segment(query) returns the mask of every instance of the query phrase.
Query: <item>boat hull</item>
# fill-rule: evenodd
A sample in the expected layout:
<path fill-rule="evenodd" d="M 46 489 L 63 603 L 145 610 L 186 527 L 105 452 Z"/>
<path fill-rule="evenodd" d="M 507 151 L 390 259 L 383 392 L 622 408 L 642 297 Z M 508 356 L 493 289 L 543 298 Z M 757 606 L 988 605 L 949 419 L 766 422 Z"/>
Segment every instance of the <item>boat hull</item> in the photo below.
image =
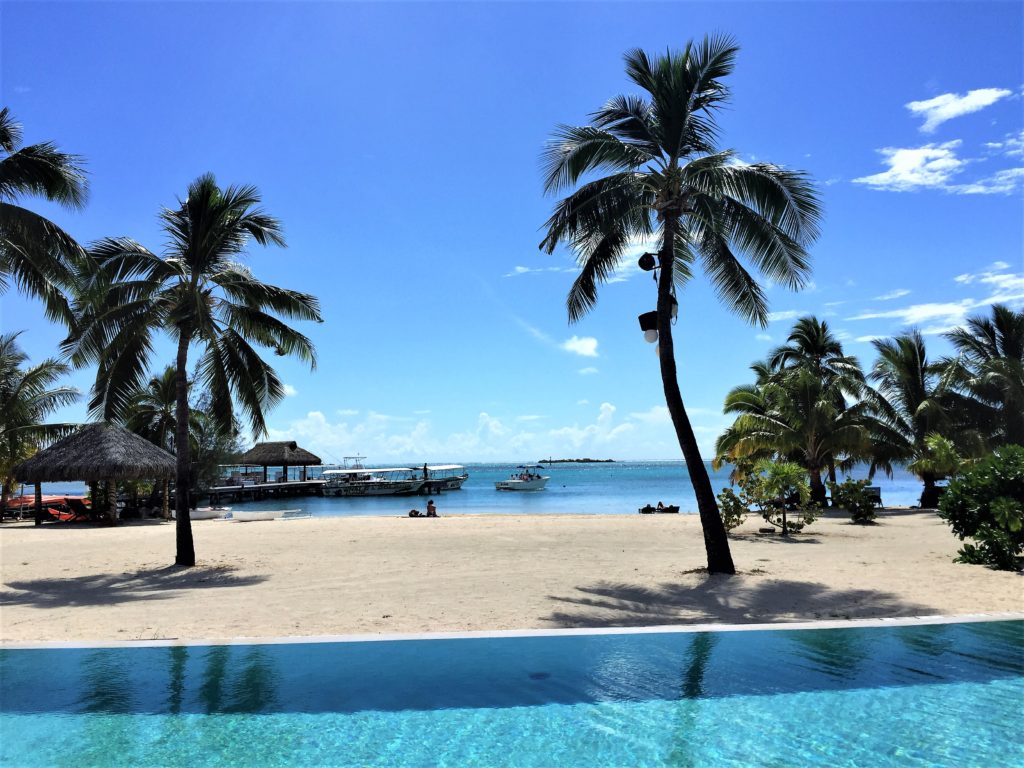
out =
<path fill-rule="evenodd" d="M 501 481 L 496 481 L 495 486 L 496 490 L 503 491 L 538 491 L 544 489 L 550 477 L 541 477 L 528 480 L 512 479 Z"/>
<path fill-rule="evenodd" d="M 284 517 L 286 513 L 296 513 L 301 511 L 297 509 L 292 510 L 269 510 L 237 511 L 232 513 L 232 519 L 238 522 L 243 522 L 264 521 L 280 519 Z"/>
<path fill-rule="evenodd" d="M 382 482 L 353 482 L 334 485 L 326 485 L 323 490 L 325 496 L 340 496 L 345 497 L 368 496 L 387 496 L 410 495 L 418 493 L 423 484 L 422 479 L 412 481 Z"/>

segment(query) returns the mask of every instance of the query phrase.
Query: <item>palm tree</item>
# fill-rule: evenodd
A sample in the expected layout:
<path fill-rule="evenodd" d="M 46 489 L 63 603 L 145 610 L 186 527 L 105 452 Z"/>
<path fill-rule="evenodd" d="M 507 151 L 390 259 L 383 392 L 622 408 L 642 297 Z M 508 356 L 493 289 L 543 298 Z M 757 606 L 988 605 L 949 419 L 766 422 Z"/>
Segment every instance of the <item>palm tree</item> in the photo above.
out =
<path fill-rule="evenodd" d="M 948 398 L 944 380 L 940 375 L 941 367 L 928 361 L 924 340 L 920 332 L 915 330 L 891 339 L 877 339 L 872 342 L 878 355 L 870 376 L 877 385 L 873 400 L 877 414 L 890 429 L 890 439 L 875 442 L 873 466 L 887 467 L 892 461 L 911 462 L 910 467 L 922 480 L 924 488 L 920 502 L 922 507 L 935 507 L 938 500 L 937 482 L 944 474 L 934 471 L 936 465 L 929 461 L 930 450 L 926 439 L 931 435 L 949 436 L 953 425 L 947 410 Z"/>
<path fill-rule="evenodd" d="M 107 420 L 121 418 L 145 377 L 155 335 L 165 331 L 177 346 L 175 365 L 175 410 L 177 565 L 194 566 L 195 554 L 189 517 L 190 457 L 189 431 L 188 358 L 193 345 L 199 353 L 196 377 L 210 394 L 212 414 L 219 428 L 226 432 L 232 428 L 236 401 L 256 436 L 266 433 L 265 413 L 284 397 L 284 386 L 274 370 L 251 345 L 272 349 L 277 355 L 293 355 L 315 367 L 315 352 L 311 341 L 274 315 L 292 319 L 321 321 L 318 300 L 311 295 L 262 283 L 237 261 L 252 239 L 261 245 L 285 245 L 279 222 L 259 209 L 260 198 L 255 186 L 219 188 L 211 173 L 194 180 L 179 207 L 162 211 L 160 217 L 169 242 L 162 257 L 128 238 L 107 238 L 90 249 L 96 272 L 84 284 L 76 302 L 77 328 L 64 345 L 76 365 L 95 360 L 99 366 L 90 409 Z"/>
<path fill-rule="evenodd" d="M 177 386 L 176 369 L 172 366 L 167 366 L 161 374 L 154 376 L 132 396 L 124 414 L 125 426 L 129 429 L 168 451 L 175 452 L 174 439 L 176 432 Z M 169 479 L 165 478 L 163 482 L 162 497 L 162 516 L 169 519 Z"/>
<path fill-rule="evenodd" d="M 5 106 L 0 111 L 0 251 L 0 294 L 5 292 L 11 280 L 26 293 L 42 299 L 49 319 L 69 323 L 72 317 L 62 289 L 74 286 L 76 266 L 83 262 L 84 252 L 71 236 L 51 221 L 21 206 L 19 198 L 35 195 L 72 209 L 81 209 L 85 203 L 88 189 L 80 157 L 59 151 L 54 144 L 47 142 L 21 147 L 21 128 Z"/>
<path fill-rule="evenodd" d="M 858 396 L 864 391 L 865 377 L 858 361 L 855 357 L 845 355 L 840 341 L 832 332 L 827 322 L 811 315 L 797 320 L 785 344 L 775 349 L 769 357 L 769 363 L 773 370 L 778 371 L 800 366 L 808 368 L 822 381 L 822 385 L 827 387 L 834 382 L 839 384 L 831 389 L 836 394 L 836 407 L 841 411 L 845 409 L 847 396 Z M 836 461 L 831 457 L 828 461 L 829 482 L 836 483 Z"/>
<path fill-rule="evenodd" d="M 800 464 L 809 474 L 811 501 L 823 504 L 827 496 L 821 474 L 834 462 L 851 463 L 864 454 L 869 434 L 870 408 L 865 402 L 845 405 L 841 380 L 820 379 L 809 367 L 795 367 L 760 379 L 757 384 L 735 387 L 726 397 L 723 412 L 737 414 L 736 420 L 716 441 L 716 464 L 743 462 L 747 464 L 764 459 L 791 461 Z"/>
<path fill-rule="evenodd" d="M 975 317 L 969 319 L 965 327 L 958 328 L 945 335 L 959 353 L 958 357 L 943 363 L 951 385 L 960 392 L 967 395 L 966 400 L 958 402 L 965 412 L 965 418 L 980 430 L 993 448 L 1006 444 L 1024 445 L 1024 311 L 1016 312 L 1005 305 L 993 305 L 991 318 Z"/>
<path fill-rule="evenodd" d="M 53 385 L 69 371 L 67 364 L 49 358 L 34 366 L 26 366 L 29 357 L 17 345 L 18 333 L 0 335 L 0 486 L 0 509 L 5 508 L 14 480 L 11 471 L 14 465 L 30 457 L 40 445 L 60 438 L 72 432 L 77 425 L 64 423 L 46 424 L 45 419 L 56 410 L 75 401 L 80 394 L 74 388 Z"/>
<path fill-rule="evenodd" d="M 560 242 L 569 245 L 582 268 L 566 299 L 570 322 L 577 321 L 596 304 L 598 285 L 607 281 L 635 242 L 658 238 L 657 325 L 661 377 L 667 405 L 696 495 L 707 551 L 709 573 L 736 572 L 712 488 L 679 390 L 671 327 L 676 291 L 689 282 L 699 261 L 725 304 L 753 323 L 765 325 L 768 313 L 764 292 L 736 254 L 743 251 L 752 265 L 770 279 L 794 289 L 804 286 L 809 272 L 808 245 L 817 237 L 820 209 L 815 190 L 806 175 L 766 163 L 742 164 L 731 150 L 719 149 L 716 115 L 730 94 L 722 79 L 731 73 L 738 48 L 728 37 L 706 37 L 702 42 L 653 58 L 638 49 L 625 54 L 626 74 L 647 96 L 618 95 L 593 114 L 590 126 L 560 126 L 545 155 L 545 189 L 550 194 L 579 185 L 555 206 L 540 247 L 551 254 Z M 585 176 L 608 174 L 580 183 Z"/>

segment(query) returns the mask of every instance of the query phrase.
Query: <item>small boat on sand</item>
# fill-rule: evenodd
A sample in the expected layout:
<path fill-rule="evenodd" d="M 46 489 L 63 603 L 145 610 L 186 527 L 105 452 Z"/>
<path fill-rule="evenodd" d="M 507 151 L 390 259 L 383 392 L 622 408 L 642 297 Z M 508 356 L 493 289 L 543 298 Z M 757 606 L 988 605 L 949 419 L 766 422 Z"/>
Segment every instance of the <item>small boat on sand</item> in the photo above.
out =
<path fill-rule="evenodd" d="M 227 513 L 231 511 L 231 507 L 200 507 L 190 510 L 189 514 L 190 520 L 201 520 L 216 519 L 224 517 Z"/>
<path fill-rule="evenodd" d="M 285 518 L 287 516 L 295 516 L 302 511 L 299 508 L 289 510 L 250 510 L 246 511 L 242 510 L 231 513 L 231 519 L 240 522 L 265 521 Z"/>

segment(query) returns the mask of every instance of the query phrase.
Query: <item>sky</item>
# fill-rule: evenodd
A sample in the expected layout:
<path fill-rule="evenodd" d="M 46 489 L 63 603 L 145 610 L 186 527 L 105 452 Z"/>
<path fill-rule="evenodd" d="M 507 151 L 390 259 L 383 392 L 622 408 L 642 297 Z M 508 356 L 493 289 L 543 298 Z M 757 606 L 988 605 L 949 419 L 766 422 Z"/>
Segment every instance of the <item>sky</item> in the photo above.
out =
<path fill-rule="evenodd" d="M 636 316 L 655 307 L 655 284 L 628 258 L 583 321 L 569 325 L 564 302 L 577 268 L 569 252 L 545 255 L 537 247 L 555 199 L 543 194 L 540 155 L 557 124 L 586 124 L 590 113 L 618 93 L 639 93 L 624 75 L 622 53 L 637 47 L 658 53 L 711 33 L 731 34 L 740 47 L 729 106 L 720 116 L 723 143 L 747 162 L 765 161 L 807 171 L 817 183 L 826 211 L 821 236 L 811 249 L 814 282 L 800 293 L 770 286 L 771 323 L 755 328 L 727 310 L 700 275 L 682 292 L 675 336 L 681 389 L 705 458 L 729 420 L 720 410 L 729 388 L 752 380 L 749 365 L 784 340 L 796 318 L 811 313 L 825 320 L 866 367 L 875 360 L 870 340 L 920 328 L 933 358 L 951 351 L 941 334 L 1000 302 L 1024 308 L 1024 6 L 1017 2 L 699 3 L 6 3 L 0 4 L 0 96 L 24 128 L 25 144 L 47 140 L 86 159 L 91 193 L 85 210 L 70 212 L 35 199 L 25 203 L 59 223 L 84 244 L 105 236 L 128 236 L 157 251 L 165 244 L 156 215 L 177 202 L 195 177 L 212 171 L 221 184 L 256 184 L 266 211 L 283 220 L 287 249 L 252 247 L 245 261 L 261 280 L 314 294 L 322 301 L 324 323 L 300 325 L 318 347 L 316 371 L 290 359 L 272 358 L 290 393 L 268 418 L 271 439 L 293 439 L 331 462 L 359 452 L 371 462 L 533 461 L 546 456 L 676 460 L 680 454 L 665 408 L 655 347 L 644 342 Z M 0 331 L 17 331 L 33 361 L 56 354 L 64 332 L 44 319 L 39 303 L 11 291 L 0 297 Z M 84 399 L 55 417 L 77 422 L 87 418 Z M 95 371 L 83 368 L 69 380 L 87 392 Z M 153 371 L 172 361 L 171 347 L 160 345 Z"/>

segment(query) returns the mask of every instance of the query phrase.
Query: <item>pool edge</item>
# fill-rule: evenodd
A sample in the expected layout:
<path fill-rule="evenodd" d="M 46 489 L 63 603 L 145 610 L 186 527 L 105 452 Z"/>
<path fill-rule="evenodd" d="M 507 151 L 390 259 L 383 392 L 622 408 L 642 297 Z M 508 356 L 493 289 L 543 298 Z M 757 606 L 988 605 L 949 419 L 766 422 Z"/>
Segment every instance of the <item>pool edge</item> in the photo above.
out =
<path fill-rule="evenodd" d="M 633 627 L 607 627 L 561 628 L 404 633 L 258 637 L 243 637 L 212 639 L 168 638 L 140 640 L 11 642 L 0 640 L 0 650 L 116 648 L 191 646 L 304 644 L 436 640 L 603 635 L 762 631 L 886 627 L 1024 620 L 1024 612 L 974 614 L 829 620 L 746 624 L 718 624 L 714 623 L 661 625 Z"/>

